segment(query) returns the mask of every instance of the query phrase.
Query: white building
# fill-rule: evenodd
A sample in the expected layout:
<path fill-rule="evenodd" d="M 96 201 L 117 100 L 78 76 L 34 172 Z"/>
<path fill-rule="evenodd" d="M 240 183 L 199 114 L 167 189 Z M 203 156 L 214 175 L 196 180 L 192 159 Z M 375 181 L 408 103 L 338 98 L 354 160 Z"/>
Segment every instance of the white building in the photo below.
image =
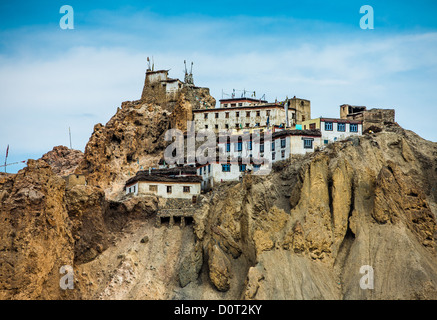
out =
<path fill-rule="evenodd" d="M 249 134 L 239 136 L 235 135 L 227 139 L 219 139 L 218 144 L 220 152 L 231 159 L 252 159 L 250 162 L 260 163 L 268 161 L 272 163 L 286 159 L 293 155 L 302 155 L 308 152 L 313 152 L 315 148 L 321 145 L 321 135 L 320 130 L 281 130 L 273 132 L 269 132 Z"/>
<path fill-rule="evenodd" d="M 321 145 L 321 134 L 319 130 L 283 130 L 272 133 L 268 133 L 264 136 L 258 134 L 228 137 L 228 139 L 218 138 L 218 149 L 219 153 L 214 161 L 210 161 L 208 164 L 196 165 L 197 175 L 203 178 L 201 185 L 202 191 L 207 191 L 213 188 L 215 184 L 227 181 L 238 181 L 245 173 L 259 174 L 263 173 L 268 174 L 273 163 L 289 159 L 293 155 L 301 155 L 314 151 L 317 147 Z"/>
<path fill-rule="evenodd" d="M 329 118 L 324 118 L 320 118 L 312 119 L 308 121 L 302 123 L 304 129 L 311 129 L 309 130 L 319 129 L 321 132 L 323 145 L 334 142 L 346 139 L 351 136 L 357 136 L 362 135 L 363 127 L 362 121 L 358 120 L 341 119 Z"/>
<path fill-rule="evenodd" d="M 258 100 L 250 98 L 235 99 L 224 99 L 220 100 L 220 108 L 201 109 L 193 110 L 193 119 L 195 123 L 195 130 L 198 131 L 202 129 L 213 130 L 216 132 L 224 130 L 232 130 L 236 131 L 269 127 L 274 126 L 281 126 L 285 127 L 288 121 L 288 127 L 293 127 L 297 124 L 302 122 L 302 120 L 310 118 L 310 101 L 296 98 L 289 99 L 289 107 L 285 108 L 283 103 L 269 103 L 263 100 Z"/>
<path fill-rule="evenodd" d="M 132 193 L 136 195 L 154 195 L 166 198 L 191 199 L 199 195 L 201 191 L 202 178 L 196 175 L 196 169 L 191 167 L 175 167 L 177 168 L 165 169 L 155 169 L 150 171 L 140 171 L 132 178 L 125 183 L 126 194 Z"/>

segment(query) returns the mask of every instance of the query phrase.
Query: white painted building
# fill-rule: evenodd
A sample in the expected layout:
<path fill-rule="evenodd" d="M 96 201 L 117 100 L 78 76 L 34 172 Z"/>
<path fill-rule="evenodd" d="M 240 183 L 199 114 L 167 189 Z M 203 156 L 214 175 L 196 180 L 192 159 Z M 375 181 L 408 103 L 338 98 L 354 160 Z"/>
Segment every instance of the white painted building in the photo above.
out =
<path fill-rule="evenodd" d="M 283 104 L 279 103 L 269 103 L 266 101 L 247 98 L 235 99 L 228 99 L 220 100 L 220 108 L 201 109 L 193 110 L 193 120 L 195 123 L 195 130 L 198 131 L 202 129 L 212 130 L 216 132 L 227 130 L 239 131 L 244 130 L 280 126 L 286 127 L 288 120 L 288 127 L 293 128 L 304 119 L 309 119 L 310 111 L 310 102 L 307 100 L 295 98 L 289 100 L 289 107 L 285 108 Z"/>
<path fill-rule="evenodd" d="M 132 193 L 136 195 L 155 195 L 164 198 L 168 198 L 191 199 L 199 195 L 201 191 L 202 178 L 195 174 L 196 168 L 186 167 L 181 168 L 161 169 L 155 169 L 150 172 L 146 171 L 139 171 L 136 176 L 128 180 L 125 186 L 126 194 Z"/>
<path fill-rule="evenodd" d="M 322 139 L 322 145 L 326 145 L 330 143 L 346 139 L 351 136 L 358 136 L 362 135 L 363 127 L 362 121 L 358 120 L 341 119 L 329 118 L 317 118 L 302 123 L 304 129 L 309 129 L 311 130 L 318 129 L 321 131 Z"/>

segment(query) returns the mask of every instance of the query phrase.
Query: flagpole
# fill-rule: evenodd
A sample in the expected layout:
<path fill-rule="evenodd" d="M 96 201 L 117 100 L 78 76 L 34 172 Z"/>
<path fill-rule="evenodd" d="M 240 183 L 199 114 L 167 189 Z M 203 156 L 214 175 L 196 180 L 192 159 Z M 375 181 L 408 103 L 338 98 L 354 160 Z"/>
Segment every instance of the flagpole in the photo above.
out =
<path fill-rule="evenodd" d="M 9 145 L 8 145 L 6 150 L 5 165 L 5 172 L 6 174 L 7 163 L 7 159 L 8 155 Z"/>

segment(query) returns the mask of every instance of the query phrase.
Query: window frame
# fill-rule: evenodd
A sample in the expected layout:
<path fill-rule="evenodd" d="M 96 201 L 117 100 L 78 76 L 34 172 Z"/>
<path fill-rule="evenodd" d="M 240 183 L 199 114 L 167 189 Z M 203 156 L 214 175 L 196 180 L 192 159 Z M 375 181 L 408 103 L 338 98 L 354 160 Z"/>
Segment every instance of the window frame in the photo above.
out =
<path fill-rule="evenodd" d="M 222 172 L 228 172 L 232 171 L 230 169 L 230 164 L 222 164 Z"/>
<path fill-rule="evenodd" d="M 353 133 L 357 133 L 358 131 L 358 124 L 349 124 L 349 131 Z M 353 127 L 354 129 L 354 130 L 352 129 Z"/>
<path fill-rule="evenodd" d="M 304 149 L 313 149 L 313 141 L 315 140 L 311 139 L 305 139 L 304 137 L 303 141 L 303 145 Z M 309 141 L 309 146 L 308 144 Z"/>

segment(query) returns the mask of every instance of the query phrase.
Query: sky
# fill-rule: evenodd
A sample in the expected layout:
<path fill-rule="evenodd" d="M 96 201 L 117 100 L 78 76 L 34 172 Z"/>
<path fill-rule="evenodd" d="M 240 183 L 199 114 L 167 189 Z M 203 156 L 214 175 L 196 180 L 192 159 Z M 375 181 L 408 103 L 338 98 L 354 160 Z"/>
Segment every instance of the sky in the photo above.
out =
<path fill-rule="evenodd" d="M 106 124 L 123 101 L 140 99 L 148 57 L 153 57 L 155 69 L 170 69 L 169 77 L 183 79 L 184 61 L 192 62 L 195 85 L 210 88 L 211 94 L 218 100 L 235 90 L 238 95 L 243 90 L 256 92 L 257 97 L 264 96 L 269 102 L 294 96 L 311 100 L 312 117 L 339 117 L 339 106 L 344 103 L 375 108 L 395 108 L 397 122 L 404 128 L 412 130 L 427 140 L 437 142 L 437 130 L 433 127 L 437 116 L 437 0 L 396 1 L 340 0 L 272 1 L 134 1 L 11 1 L 1 0 L 0 6 L 0 163 L 4 163 L 7 144 L 9 148 L 8 163 L 38 158 L 58 145 L 70 146 L 69 133 L 71 129 L 71 147 L 84 151 L 96 123 Z M 364 4 L 373 7 L 374 29 L 361 29 L 360 21 L 366 13 L 359 13 Z M 64 4 L 73 7 L 74 29 L 62 29 L 59 22 L 67 13 L 59 11 Z M 7 166 L 7 172 L 17 172 L 24 164 Z"/>

